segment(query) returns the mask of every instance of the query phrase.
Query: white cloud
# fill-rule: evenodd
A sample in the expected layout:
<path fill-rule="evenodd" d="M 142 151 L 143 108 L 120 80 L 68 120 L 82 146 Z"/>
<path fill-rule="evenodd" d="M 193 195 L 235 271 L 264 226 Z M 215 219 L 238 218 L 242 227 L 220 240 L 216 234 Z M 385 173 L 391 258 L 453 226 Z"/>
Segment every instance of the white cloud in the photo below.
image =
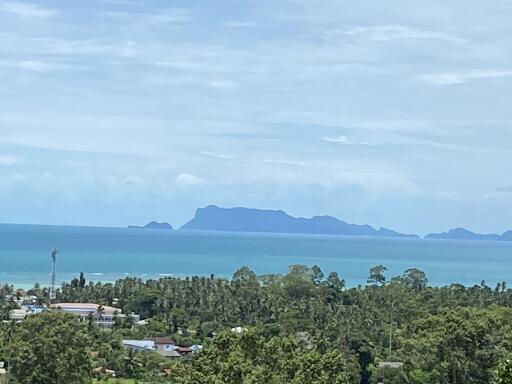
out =
<path fill-rule="evenodd" d="M 265 163 L 274 164 L 286 165 L 301 166 L 305 166 L 307 163 L 303 161 L 287 160 L 286 159 L 280 160 L 270 159 L 266 159 L 262 161 Z"/>
<path fill-rule="evenodd" d="M 239 88 L 239 84 L 235 82 L 228 80 L 213 80 L 208 82 L 208 85 L 214 88 L 222 90 L 233 90 Z"/>
<path fill-rule="evenodd" d="M 387 42 L 399 39 L 422 39 L 441 40 L 451 42 L 463 42 L 463 39 L 440 32 L 425 30 L 399 25 L 391 25 L 387 26 L 379 26 L 359 27 L 351 28 L 344 33 L 349 36 L 362 36 L 367 38 L 368 40 L 376 42 Z"/>
<path fill-rule="evenodd" d="M 10 13 L 16 14 L 19 18 L 34 18 L 32 17 L 41 18 L 46 18 L 56 15 L 57 11 L 51 9 L 45 8 L 39 5 L 31 3 L 13 2 L 6 2 L 0 5 L 0 11 Z"/>
<path fill-rule="evenodd" d="M 329 183 L 338 184 L 358 185 L 368 192 L 378 194 L 382 193 L 399 192 L 409 194 L 419 193 L 420 189 L 410 178 L 403 174 L 395 172 L 384 171 L 378 172 L 366 172 L 348 171 L 346 172 L 340 172 L 329 181 Z"/>
<path fill-rule="evenodd" d="M 188 186 L 201 185 L 205 183 L 205 180 L 202 179 L 198 177 L 187 173 L 183 173 L 183 174 L 178 175 L 175 182 L 177 186 Z"/>
<path fill-rule="evenodd" d="M 18 157 L 10 155 L 0 155 L 0 166 L 10 166 L 18 164 L 22 162 Z"/>
<path fill-rule="evenodd" d="M 190 15 L 190 11 L 187 9 L 177 8 L 175 9 L 170 9 L 162 11 L 158 13 L 153 14 L 149 16 L 149 21 L 157 23 L 172 24 L 179 24 L 188 22 L 191 18 Z"/>
<path fill-rule="evenodd" d="M 238 157 L 239 156 L 228 154 L 219 153 L 207 151 L 201 151 L 200 154 L 204 156 L 220 159 L 237 159 Z"/>
<path fill-rule="evenodd" d="M 234 28 L 255 28 L 257 24 L 253 21 L 229 21 L 221 24 L 222 26 Z"/>
<path fill-rule="evenodd" d="M 19 17 L 24 19 L 34 17 L 43 18 L 47 18 L 56 15 L 58 11 L 51 9 L 42 7 L 39 5 L 31 3 L 10 2 L 6 2 L 0 5 L 0 12 L 12 13 Z"/>
<path fill-rule="evenodd" d="M 424 75 L 420 77 L 423 80 L 429 82 L 433 84 L 442 86 L 462 84 L 468 81 L 473 80 L 491 78 L 496 78 L 512 76 L 512 70 L 476 70 L 478 71 L 462 72 L 439 73 Z"/>
<path fill-rule="evenodd" d="M 54 35 L 51 37 L 31 37 L 24 35 L 13 33 L 4 33 L 0 32 L 0 49 L 5 57 L 5 53 L 10 53 L 14 57 L 21 54 L 33 55 L 58 55 L 61 60 L 62 56 L 75 55 L 101 55 L 114 57 L 129 58 L 134 57 L 137 53 L 135 46 L 135 42 L 130 40 L 107 40 L 102 36 L 98 38 L 80 39 L 66 38 L 72 35 Z"/>
<path fill-rule="evenodd" d="M 374 146 L 378 144 L 366 141 L 355 141 L 349 140 L 346 136 L 342 135 L 338 135 L 340 136 L 329 136 L 323 137 L 323 141 L 330 143 L 340 144 L 351 145 L 370 146 Z"/>
<path fill-rule="evenodd" d="M 324 141 L 332 143 L 347 144 L 349 143 L 348 139 L 346 136 L 340 135 L 341 136 L 329 137 L 324 137 L 323 139 Z"/>
<path fill-rule="evenodd" d="M 47 63 L 42 62 L 38 61 L 24 61 L 19 63 L 18 62 L 18 66 L 23 69 L 26 69 L 31 71 L 40 72 L 45 72 L 53 69 L 53 67 Z"/>
<path fill-rule="evenodd" d="M 135 55 L 135 51 L 134 49 L 135 43 L 131 41 L 119 42 L 112 43 L 106 42 L 101 42 L 94 39 L 82 40 L 72 40 L 48 38 L 37 38 L 25 43 L 33 44 L 32 51 L 35 53 L 62 55 L 102 55 L 124 57 L 131 57 Z"/>
<path fill-rule="evenodd" d="M 53 63 L 38 61 L 22 61 L 15 64 L 18 68 L 30 71 L 43 73 L 44 72 L 50 72 L 63 70 L 67 70 L 75 68 L 79 68 L 73 66 L 60 63 Z"/>
<path fill-rule="evenodd" d="M 124 180 L 125 184 L 139 185 L 143 185 L 145 182 L 145 180 L 139 176 L 137 175 L 127 175 Z"/>

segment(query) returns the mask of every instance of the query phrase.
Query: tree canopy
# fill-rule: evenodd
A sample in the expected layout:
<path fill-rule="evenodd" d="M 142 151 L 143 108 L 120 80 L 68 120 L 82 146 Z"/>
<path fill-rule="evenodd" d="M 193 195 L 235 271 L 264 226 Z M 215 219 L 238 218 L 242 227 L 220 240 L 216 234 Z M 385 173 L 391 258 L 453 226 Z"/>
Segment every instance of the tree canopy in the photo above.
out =
<path fill-rule="evenodd" d="M 229 279 L 208 276 L 179 278 L 169 277 L 153 280 L 126 278 L 107 284 L 86 282 L 84 276 L 63 284 L 56 294 L 60 302 L 89 302 L 119 306 L 125 314 L 134 311 L 149 319 L 148 325 L 136 326 L 128 319 L 118 319 L 112 330 L 100 330 L 91 322 L 79 323 L 73 318 L 54 311 L 32 316 L 20 324 L 0 324 L 0 361 L 8 361 L 14 383 L 34 383 L 87 382 L 91 377 L 100 378 L 105 370 L 114 370 L 117 377 L 180 383 L 328 383 L 393 384 L 501 384 L 510 382 L 511 363 L 507 359 L 512 351 L 512 291 L 502 282 L 494 289 L 483 283 L 470 287 L 454 284 L 443 287 L 431 287 L 423 270 L 412 268 L 387 280 L 385 266 L 376 266 L 369 271 L 368 285 L 349 288 L 337 272 L 324 273 L 318 266 L 293 265 L 286 274 L 257 276 L 249 267 L 242 267 Z M 121 339 L 139 339 L 167 335 L 183 345 L 203 344 L 204 350 L 177 362 L 167 360 L 155 353 L 142 353 L 122 349 Z M 5 319 L 13 303 L 0 300 L 0 315 Z M 2 297 L 15 291 L 13 287 L 3 286 Z M 33 287 L 43 293 L 45 288 Z M 243 331 L 231 333 L 232 328 Z M 23 372 L 31 372 L 27 379 Z M 61 379 L 66 372 L 71 376 Z"/>
<path fill-rule="evenodd" d="M 37 315 L 33 316 L 11 328 L 9 333 L 5 336 L 7 345 L 6 356 L 8 363 L 10 383 L 29 384 L 48 384 L 91 383 L 91 372 L 89 349 L 91 342 L 87 330 L 74 316 L 54 311 L 48 311 Z"/>

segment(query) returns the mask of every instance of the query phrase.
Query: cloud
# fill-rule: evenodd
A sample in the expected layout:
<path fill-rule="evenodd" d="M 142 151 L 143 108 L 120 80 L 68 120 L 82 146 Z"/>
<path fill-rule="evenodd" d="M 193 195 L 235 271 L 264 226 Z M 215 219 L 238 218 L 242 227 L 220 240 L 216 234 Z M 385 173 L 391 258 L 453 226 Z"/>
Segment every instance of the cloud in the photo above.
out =
<path fill-rule="evenodd" d="M 512 184 L 507 184 L 509 185 L 504 185 L 497 188 L 498 193 L 499 192 L 508 193 L 512 193 Z"/>
<path fill-rule="evenodd" d="M 38 61 L 22 61 L 24 62 L 19 62 L 18 65 L 20 68 L 30 70 L 30 71 L 41 72 L 51 71 L 54 67 L 47 63 L 42 62 Z"/>
<path fill-rule="evenodd" d="M 341 136 L 329 137 L 324 137 L 323 140 L 330 143 L 348 144 L 349 142 L 346 136 L 340 135 Z"/>
<path fill-rule="evenodd" d="M 398 172 L 386 171 L 348 171 L 339 170 L 336 174 L 329 178 L 325 182 L 326 185 L 332 185 L 341 184 L 359 186 L 367 192 L 372 194 L 391 193 L 398 192 L 408 194 L 416 194 L 421 192 L 419 187 L 408 176 Z"/>
<path fill-rule="evenodd" d="M 228 80 L 213 80 L 208 82 L 208 84 L 210 87 L 222 90 L 232 90 L 240 88 L 238 83 Z"/>
<path fill-rule="evenodd" d="M 34 55 L 52 55 L 59 56 L 59 61 L 63 56 L 94 55 L 100 55 L 113 57 L 128 58 L 134 57 L 137 53 L 135 49 L 135 42 L 130 40 L 118 40 L 116 39 L 108 40 L 102 35 L 97 38 L 92 37 L 89 39 L 73 39 L 72 34 L 50 35 L 52 37 L 31 37 L 15 33 L 4 33 L 0 32 L 0 50 L 5 58 L 7 52 L 14 58 L 20 54 L 31 55 L 28 57 L 34 57 Z"/>
<path fill-rule="evenodd" d="M 284 159 L 280 160 L 270 159 L 266 159 L 262 161 L 265 163 L 274 164 L 286 165 L 299 166 L 305 166 L 307 163 L 303 161 L 288 160 Z"/>
<path fill-rule="evenodd" d="M 106 5 L 126 6 L 138 6 L 143 5 L 143 1 L 139 0 L 94 0 L 98 3 Z"/>
<path fill-rule="evenodd" d="M 354 141 L 356 142 L 349 140 L 346 136 L 342 135 L 338 135 L 340 136 L 329 136 L 323 137 L 323 141 L 330 143 L 341 144 L 350 145 L 371 146 L 376 146 L 377 144 L 365 141 Z"/>
<path fill-rule="evenodd" d="M 0 155 L 0 166 L 10 166 L 14 165 L 19 164 L 22 162 L 18 157 L 10 155 Z"/>
<path fill-rule="evenodd" d="M 129 175 L 124 178 L 124 182 L 125 184 L 136 185 L 143 185 L 145 182 L 146 181 L 142 178 L 140 176 L 131 174 L 132 175 Z"/>
<path fill-rule="evenodd" d="M 187 173 L 183 173 L 183 174 L 178 175 L 175 182 L 177 186 L 188 186 L 201 185 L 205 183 L 206 181 L 196 176 Z"/>
<path fill-rule="evenodd" d="M 429 74 L 421 76 L 420 79 L 435 85 L 443 86 L 452 85 L 463 84 L 471 80 L 485 79 L 505 77 L 512 76 L 512 70 L 474 70 L 476 71 L 462 72 L 440 73 Z"/>
<path fill-rule="evenodd" d="M 31 3 L 13 2 L 6 2 L 0 5 L 0 12 L 11 13 L 16 15 L 21 18 L 47 18 L 55 15 L 57 12 L 56 10 L 48 9 L 36 4 Z"/>
<path fill-rule="evenodd" d="M 238 157 L 239 156 L 228 154 L 219 153 L 207 151 L 201 151 L 200 154 L 204 156 L 209 157 L 220 159 L 237 159 Z"/>
<path fill-rule="evenodd" d="M 177 8 L 173 9 L 169 9 L 150 15 L 148 19 L 150 22 L 168 24 L 178 24 L 185 23 L 191 20 L 190 14 L 190 10 L 183 8 Z"/>
<path fill-rule="evenodd" d="M 59 63 L 54 63 L 38 61 L 28 61 L 23 61 L 11 63 L 9 62 L 0 62 L 0 65 L 12 66 L 21 69 L 29 71 L 41 73 L 48 72 L 67 70 L 76 69 L 80 67 Z"/>
<path fill-rule="evenodd" d="M 356 27 L 345 31 L 345 35 L 350 36 L 362 36 L 373 42 L 387 42 L 399 39 L 419 39 L 440 40 L 450 42 L 462 42 L 466 40 L 440 32 L 418 29 L 400 25 L 390 25 L 388 26 L 378 26 Z"/>
<path fill-rule="evenodd" d="M 135 43 L 132 41 L 108 42 L 100 41 L 95 39 L 79 40 L 71 40 L 59 38 L 42 38 L 26 39 L 22 38 L 14 42 L 25 47 L 28 51 L 32 53 L 56 55 L 100 55 L 122 57 L 131 57 L 135 55 Z"/>
<path fill-rule="evenodd" d="M 255 21 L 227 21 L 229 22 L 224 22 L 220 24 L 223 26 L 233 28 L 255 28 L 257 25 Z"/>

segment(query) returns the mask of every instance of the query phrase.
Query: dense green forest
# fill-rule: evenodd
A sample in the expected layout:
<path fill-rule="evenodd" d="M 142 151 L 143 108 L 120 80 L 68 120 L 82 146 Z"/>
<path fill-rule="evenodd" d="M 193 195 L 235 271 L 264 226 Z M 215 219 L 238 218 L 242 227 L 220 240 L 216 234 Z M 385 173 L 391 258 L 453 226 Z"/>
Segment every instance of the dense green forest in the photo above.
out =
<path fill-rule="evenodd" d="M 194 383 L 343 383 L 449 383 L 453 384 L 488 383 L 512 383 L 512 364 L 509 358 L 512 351 L 512 293 L 503 282 L 492 288 L 484 283 L 471 287 L 455 284 L 444 287 L 430 287 L 424 272 L 409 268 L 402 276 L 386 279 L 386 268 L 378 265 L 370 270 L 367 285 L 348 289 L 336 272 L 325 274 L 316 266 L 293 265 L 287 274 L 258 276 L 247 267 L 240 268 L 230 280 L 215 277 L 167 278 L 151 280 L 128 278 L 107 284 L 88 282 L 82 276 L 62 285 L 57 294 L 57 302 L 92 302 L 120 307 L 124 313 L 136 312 L 151 320 L 147 325 L 134 327 L 129 320 L 118 321 L 112 330 L 101 330 L 90 322 L 80 323 L 72 316 L 53 311 L 33 316 L 18 324 L 4 322 L 1 329 L 0 361 L 9 361 L 12 383 L 85 383 L 102 378 L 99 368 L 114 369 L 119 377 L 132 378 L 147 382 Z M 147 336 L 169 336 L 186 345 L 203 344 L 204 350 L 182 359 L 169 360 L 152 353 L 136 353 L 122 349 L 121 340 L 142 338 Z M 0 310 L 0 315 L 5 321 L 13 303 L 3 301 Z M 45 291 L 37 285 L 31 292 L 43 298 Z M 5 285 L 1 290 L 1 298 L 14 289 Z M 231 332 L 233 327 L 241 327 L 241 332 Z"/>

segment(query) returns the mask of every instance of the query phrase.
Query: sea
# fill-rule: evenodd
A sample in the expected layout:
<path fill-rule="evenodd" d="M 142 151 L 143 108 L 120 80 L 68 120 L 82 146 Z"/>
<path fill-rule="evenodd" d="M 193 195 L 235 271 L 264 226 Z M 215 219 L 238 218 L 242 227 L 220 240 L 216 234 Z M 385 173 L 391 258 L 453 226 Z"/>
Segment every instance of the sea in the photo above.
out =
<path fill-rule="evenodd" d="M 0 224 L 0 284 L 12 284 L 21 288 L 28 288 L 37 283 L 49 286 L 51 278 L 51 253 L 54 248 L 58 248 L 57 265 L 57 282 L 69 281 L 83 272 L 88 281 L 112 282 L 119 278 L 132 277 L 151 279 L 166 277 L 205 276 L 212 275 L 228 278 L 241 266 L 248 266 L 258 274 L 277 273 L 284 274 L 292 264 L 318 265 L 326 276 L 331 271 L 335 271 L 344 279 L 349 287 L 366 284 L 369 268 L 382 264 L 387 268 L 387 278 L 400 275 L 409 268 L 418 268 L 426 272 L 430 284 L 437 286 L 459 283 L 468 286 L 479 284 L 483 281 L 492 287 L 501 281 L 510 282 L 512 269 L 512 242 L 406 239 L 309 235 L 178 231 L 115 228 Z"/>

